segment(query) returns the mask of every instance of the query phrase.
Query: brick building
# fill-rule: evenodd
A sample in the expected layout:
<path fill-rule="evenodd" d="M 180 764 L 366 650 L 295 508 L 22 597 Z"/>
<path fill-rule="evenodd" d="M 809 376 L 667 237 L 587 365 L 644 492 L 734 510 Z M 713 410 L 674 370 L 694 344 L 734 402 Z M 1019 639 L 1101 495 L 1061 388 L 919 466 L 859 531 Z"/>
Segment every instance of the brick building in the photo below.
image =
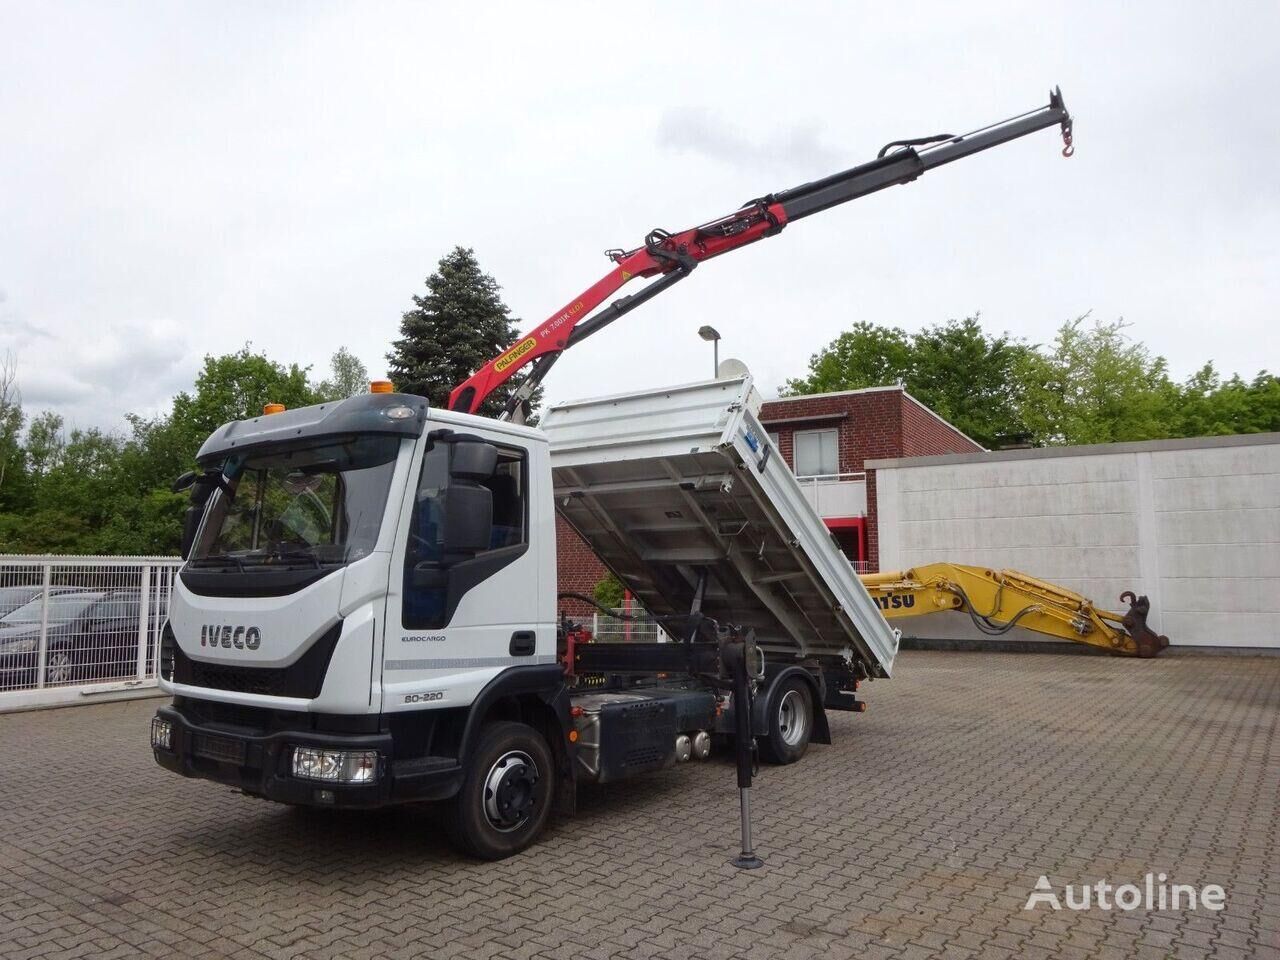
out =
<path fill-rule="evenodd" d="M 875 472 L 864 470 L 866 460 L 976 452 L 984 449 L 915 399 L 902 386 L 888 386 L 765 401 L 759 415 L 772 441 L 797 476 L 807 496 L 848 557 L 864 570 L 878 570 Z M 563 520 L 557 517 L 558 567 L 560 590 L 589 594 L 607 572 L 590 549 Z M 576 613 L 583 611 L 569 602 L 563 607 Z"/>

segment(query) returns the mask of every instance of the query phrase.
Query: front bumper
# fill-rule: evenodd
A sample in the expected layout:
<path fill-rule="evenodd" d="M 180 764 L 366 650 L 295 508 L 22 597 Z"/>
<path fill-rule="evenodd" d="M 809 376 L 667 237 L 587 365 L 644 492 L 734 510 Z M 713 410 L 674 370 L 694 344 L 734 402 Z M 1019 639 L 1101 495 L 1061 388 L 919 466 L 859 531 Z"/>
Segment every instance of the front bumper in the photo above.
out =
<path fill-rule="evenodd" d="M 180 775 L 228 784 L 249 794 L 284 803 L 331 808 L 373 808 L 399 803 L 447 799 L 458 791 L 463 776 L 460 766 L 446 758 L 426 758 L 397 764 L 394 737 L 389 733 L 345 733 L 302 729 L 301 721 L 296 729 L 251 730 L 226 724 L 200 722 L 176 706 L 164 706 L 155 715 L 171 724 L 170 749 L 152 748 L 157 764 Z M 375 750 L 380 756 L 377 780 L 367 783 L 341 783 L 295 778 L 291 771 L 292 747 L 304 746 L 336 750 Z"/>

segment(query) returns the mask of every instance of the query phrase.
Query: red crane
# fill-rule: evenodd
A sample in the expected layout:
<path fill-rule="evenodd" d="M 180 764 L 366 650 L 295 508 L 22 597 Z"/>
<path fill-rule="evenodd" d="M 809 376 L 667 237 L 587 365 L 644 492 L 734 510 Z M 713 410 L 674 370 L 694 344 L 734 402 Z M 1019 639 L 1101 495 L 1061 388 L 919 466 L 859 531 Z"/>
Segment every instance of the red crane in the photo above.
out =
<path fill-rule="evenodd" d="M 497 389 L 528 363 L 535 366 L 508 402 L 500 417 L 524 422 L 530 397 L 561 353 L 689 275 L 700 262 L 776 234 L 792 222 L 893 185 L 908 183 L 928 170 L 1057 124 L 1061 129 L 1064 157 L 1072 154 L 1072 122 L 1059 89 L 1053 89 L 1048 105 L 962 135 L 941 135 L 894 141 L 882 148 L 876 159 L 804 185 L 754 199 L 729 215 L 673 234 L 658 228 L 646 235 L 643 245 L 630 250 L 615 249 L 605 252 L 615 266 L 602 278 L 505 351 L 491 360 L 451 391 L 449 409 L 472 413 Z M 634 294 L 616 300 L 593 314 L 610 296 L 634 278 L 659 278 Z"/>

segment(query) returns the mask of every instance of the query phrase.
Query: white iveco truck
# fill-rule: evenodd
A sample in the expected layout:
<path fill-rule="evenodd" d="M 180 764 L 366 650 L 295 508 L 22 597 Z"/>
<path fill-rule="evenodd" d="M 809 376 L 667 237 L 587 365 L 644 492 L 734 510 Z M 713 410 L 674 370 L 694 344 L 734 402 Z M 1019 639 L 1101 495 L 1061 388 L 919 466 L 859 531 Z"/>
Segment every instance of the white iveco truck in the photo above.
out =
<path fill-rule="evenodd" d="M 465 849 L 483 858 L 502 858 L 533 842 L 553 807 L 572 812 L 577 783 L 613 781 L 707 755 L 714 735 L 734 732 L 734 700 L 723 660 L 726 637 L 751 637 L 752 733 L 772 762 L 797 761 L 811 740 L 829 742 L 825 709 L 859 710 L 858 681 L 888 675 L 898 642 L 755 419 L 758 400 L 748 375 L 730 379 L 553 407 L 540 430 L 429 407 L 421 397 L 381 392 L 226 424 L 198 453 L 202 473 L 188 475 L 187 561 L 175 585 L 161 652 L 161 687 L 174 697 L 151 724 L 154 756 L 168 770 L 235 786 L 273 801 L 323 807 L 373 807 L 412 801 L 445 801 L 449 832 Z M 671 635 L 669 642 L 605 643 L 558 615 L 555 516 L 558 508 Z"/>

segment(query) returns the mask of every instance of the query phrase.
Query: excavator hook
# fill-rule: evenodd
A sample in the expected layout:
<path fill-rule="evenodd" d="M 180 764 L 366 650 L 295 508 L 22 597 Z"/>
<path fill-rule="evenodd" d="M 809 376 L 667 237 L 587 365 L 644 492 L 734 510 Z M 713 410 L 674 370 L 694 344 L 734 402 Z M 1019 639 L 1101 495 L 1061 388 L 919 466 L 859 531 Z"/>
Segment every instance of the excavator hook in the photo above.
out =
<path fill-rule="evenodd" d="M 1138 658 L 1153 658 L 1170 643 L 1166 637 L 1155 633 L 1146 623 L 1151 604 L 1147 596 L 1137 596 L 1131 591 L 1125 591 L 1120 596 L 1120 602 L 1129 604 L 1129 611 L 1122 619 L 1122 623 L 1136 644 Z"/>

